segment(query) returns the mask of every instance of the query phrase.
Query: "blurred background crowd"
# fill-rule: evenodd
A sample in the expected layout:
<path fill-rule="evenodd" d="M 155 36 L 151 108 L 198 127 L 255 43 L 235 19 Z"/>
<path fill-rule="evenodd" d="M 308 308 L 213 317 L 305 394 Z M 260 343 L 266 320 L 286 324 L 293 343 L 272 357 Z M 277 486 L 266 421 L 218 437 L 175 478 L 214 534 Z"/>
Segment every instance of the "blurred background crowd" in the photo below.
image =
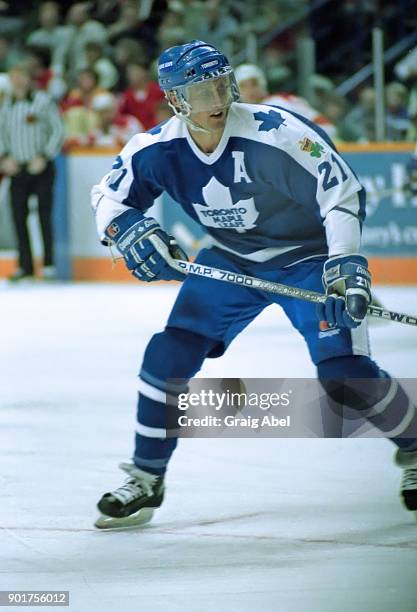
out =
<path fill-rule="evenodd" d="M 384 31 L 384 46 L 387 53 L 385 65 L 385 138 L 394 141 L 415 140 L 417 135 L 417 0 L 378 1 L 374 0 L 182 0 L 99 0 L 95 2 L 47 1 L 15 2 L 0 0 L 0 105 L 13 94 L 12 70 L 28 71 L 34 90 L 45 90 L 59 107 L 65 129 L 65 146 L 121 146 L 136 132 L 148 129 L 170 116 L 171 112 L 156 82 L 156 58 L 163 49 L 193 39 L 201 39 L 220 47 L 236 67 L 243 100 L 251 102 L 267 101 L 289 106 L 321 124 L 336 140 L 366 142 L 375 140 L 375 92 L 372 81 L 372 57 L 371 30 L 377 21 Z"/>

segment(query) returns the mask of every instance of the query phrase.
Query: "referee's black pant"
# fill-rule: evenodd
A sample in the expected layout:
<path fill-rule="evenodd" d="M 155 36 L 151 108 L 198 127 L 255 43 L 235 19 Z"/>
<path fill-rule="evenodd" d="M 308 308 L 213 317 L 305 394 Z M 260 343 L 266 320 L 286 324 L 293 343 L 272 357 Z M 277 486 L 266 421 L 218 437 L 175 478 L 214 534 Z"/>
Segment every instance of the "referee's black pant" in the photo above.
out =
<path fill-rule="evenodd" d="M 24 274 L 33 275 L 33 261 L 31 243 L 27 223 L 29 213 L 28 200 L 31 195 L 36 195 L 38 200 L 38 212 L 43 242 L 43 266 L 53 265 L 53 245 L 52 222 L 53 188 L 55 170 L 53 162 L 48 162 L 44 171 L 37 175 L 30 174 L 24 169 L 11 178 L 11 197 L 12 215 L 17 239 L 19 258 L 19 266 Z"/>

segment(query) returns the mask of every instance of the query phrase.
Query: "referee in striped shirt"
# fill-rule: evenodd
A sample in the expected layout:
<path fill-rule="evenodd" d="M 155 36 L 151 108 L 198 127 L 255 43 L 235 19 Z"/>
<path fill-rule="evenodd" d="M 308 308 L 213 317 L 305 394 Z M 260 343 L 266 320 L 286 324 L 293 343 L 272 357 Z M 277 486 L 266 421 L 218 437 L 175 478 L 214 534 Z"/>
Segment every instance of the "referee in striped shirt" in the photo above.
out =
<path fill-rule="evenodd" d="M 8 71 L 12 87 L 12 94 L 4 102 L 0 110 L 0 170 L 2 174 L 11 177 L 11 193 L 12 215 L 16 233 L 19 257 L 19 266 L 10 280 L 19 280 L 33 276 L 34 271 L 31 244 L 27 226 L 28 212 L 28 200 L 31 195 L 36 195 L 38 200 L 38 210 L 43 242 L 43 277 L 54 277 L 52 215 L 54 174 L 55 170 L 53 160 L 61 149 L 64 137 L 64 129 L 57 105 L 53 102 L 45 92 L 33 90 L 30 70 L 22 63 Z"/>

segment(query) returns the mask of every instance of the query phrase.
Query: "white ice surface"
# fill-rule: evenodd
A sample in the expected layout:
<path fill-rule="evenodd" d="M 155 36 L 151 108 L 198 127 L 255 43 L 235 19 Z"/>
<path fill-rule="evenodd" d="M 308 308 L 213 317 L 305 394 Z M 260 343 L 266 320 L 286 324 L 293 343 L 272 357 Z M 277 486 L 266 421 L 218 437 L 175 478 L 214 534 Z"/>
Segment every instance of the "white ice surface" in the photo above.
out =
<path fill-rule="evenodd" d="M 103 492 L 119 485 L 123 476 L 117 469 L 118 462 L 129 458 L 132 450 L 137 372 L 145 345 L 153 332 L 162 329 L 176 292 L 175 288 L 114 285 L 39 285 L 0 289 L 1 316 L 0 387 L 0 589 L 70 590 L 71 610 L 76 612 L 99 611 L 268 612 L 415 612 L 417 608 L 417 523 L 402 507 L 398 499 L 399 471 L 392 463 L 393 445 L 382 439 L 319 440 L 309 439 L 182 440 L 169 469 L 166 500 L 150 526 L 140 531 L 105 533 L 94 531 L 95 503 Z M 228 377 L 268 377 L 315 376 L 303 344 L 276 306 L 267 310 L 233 343 L 224 358 L 207 361 L 201 375 Z M 396 324 L 372 327 L 373 352 L 380 365 L 398 377 L 416 377 L 417 329 Z M 417 291 L 413 288 L 378 289 L 377 294 L 390 308 L 417 313 Z"/>

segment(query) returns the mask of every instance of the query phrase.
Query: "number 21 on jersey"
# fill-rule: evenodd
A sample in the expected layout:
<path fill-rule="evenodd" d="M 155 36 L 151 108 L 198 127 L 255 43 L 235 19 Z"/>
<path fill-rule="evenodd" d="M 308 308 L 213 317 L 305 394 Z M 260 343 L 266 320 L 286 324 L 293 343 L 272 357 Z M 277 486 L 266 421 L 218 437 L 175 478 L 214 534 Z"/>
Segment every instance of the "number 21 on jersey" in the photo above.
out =
<path fill-rule="evenodd" d="M 328 161 L 321 162 L 318 166 L 319 173 L 324 175 L 323 178 L 323 190 L 327 191 L 337 185 L 346 181 L 348 177 L 339 160 L 334 154 L 331 154 L 331 158 L 337 167 L 337 169 Z"/>
<path fill-rule="evenodd" d="M 112 169 L 108 176 L 107 180 L 109 183 L 108 187 L 114 191 L 117 191 L 123 179 L 127 173 L 127 169 L 122 167 L 123 165 L 123 161 L 120 155 L 118 155 L 115 160 L 113 164 Z"/>

